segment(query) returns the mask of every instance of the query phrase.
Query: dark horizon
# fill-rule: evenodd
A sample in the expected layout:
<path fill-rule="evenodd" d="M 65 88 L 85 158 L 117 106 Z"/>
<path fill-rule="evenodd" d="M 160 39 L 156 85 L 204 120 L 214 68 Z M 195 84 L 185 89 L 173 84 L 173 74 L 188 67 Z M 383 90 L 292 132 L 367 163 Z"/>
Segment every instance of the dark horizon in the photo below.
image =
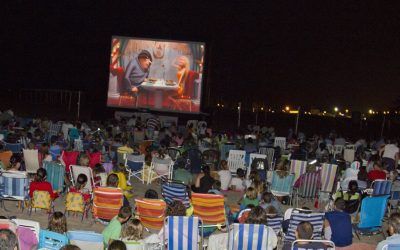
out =
<path fill-rule="evenodd" d="M 400 72 L 399 68 L 400 50 L 400 23 L 397 5 L 375 6 L 364 3 L 357 5 L 330 5 L 324 2 L 323 7 L 315 5 L 292 4 L 288 6 L 275 3 L 257 5 L 224 3 L 194 5 L 166 2 L 154 5 L 130 1 L 123 4 L 116 2 L 106 5 L 90 3 L 76 4 L 70 2 L 39 4 L 28 2 L 23 4 L 11 3 L 3 4 L 2 46 L 4 57 L 2 64 L 3 71 L 1 85 L 8 87 L 73 89 L 87 91 L 92 97 L 92 102 L 106 105 L 106 96 L 108 81 L 108 69 L 111 37 L 115 35 L 163 39 L 206 42 L 206 54 L 208 78 L 206 83 L 210 90 L 211 103 L 241 101 L 264 102 L 266 106 L 282 105 L 313 107 L 329 110 L 336 106 L 342 109 L 359 110 L 365 113 L 368 109 L 385 110 L 396 105 L 395 100 L 400 94 Z"/>

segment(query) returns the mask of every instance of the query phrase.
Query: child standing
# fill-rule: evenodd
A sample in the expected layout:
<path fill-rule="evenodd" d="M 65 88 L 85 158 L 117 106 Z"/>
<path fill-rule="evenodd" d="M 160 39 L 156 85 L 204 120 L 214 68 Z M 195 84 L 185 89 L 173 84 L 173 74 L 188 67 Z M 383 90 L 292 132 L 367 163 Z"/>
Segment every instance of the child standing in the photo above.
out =
<path fill-rule="evenodd" d="M 110 244 L 112 240 L 117 240 L 121 238 L 122 224 L 129 220 L 132 214 L 132 212 L 131 207 L 127 206 L 122 206 L 124 207 L 121 207 L 117 216 L 113 218 L 107 226 L 103 231 L 102 234 L 104 238 L 104 242 L 106 246 L 107 245 Z"/>

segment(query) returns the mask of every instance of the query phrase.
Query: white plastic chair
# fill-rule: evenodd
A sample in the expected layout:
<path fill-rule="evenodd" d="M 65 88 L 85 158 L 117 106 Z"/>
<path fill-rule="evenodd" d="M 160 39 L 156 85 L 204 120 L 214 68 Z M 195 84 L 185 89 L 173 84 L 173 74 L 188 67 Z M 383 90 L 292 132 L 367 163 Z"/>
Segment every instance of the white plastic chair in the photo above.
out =
<path fill-rule="evenodd" d="M 344 149 L 344 159 L 346 162 L 350 162 L 350 163 L 354 161 L 355 157 L 355 145 L 346 145 Z"/>
<path fill-rule="evenodd" d="M 282 151 L 286 149 L 286 138 L 284 137 L 275 137 L 274 142 L 274 147 L 280 147 L 280 148 Z"/>
<path fill-rule="evenodd" d="M 38 151 L 37 149 L 31 150 L 27 149 L 23 149 L 23 153 L 26 169 L 26 170 L 29 174 L 33 174 L 36 173 L 39 168 L 40 168 L 38 155 Z"/>
<path fill-rule="evenodd" d="M 227 161 L 228 167 L 230 171 L 234 174 L 236 174 L 237 169 L 241 168 L 244 169 L 245 167 L 245 155 L 247 153 L 243 150 L 230 150 L 229 153 Z"/>
<path fill-rule="evenodd" d="M 342 145 L 334 145 L 333 152 L 333 157 L 336 158 L 336 155 L 342 155 L 344 148 L 344 146 Z"/>
<path fill-rule="evenodd" d="M 168 179 L 172 179 L 173 169 L 173 161 L 170 159 L 162 159 L 154 157 L 153 157 L 149 170 L 147 177 L 148 176 L 147 184 L 149 184 L 154 180 L 159 179 L 157 178 L 167 177 Z"/>
<path fill-rule="evenodd" d="M 37 238 L 38 242 L 39 242 L 40 224 L 39 222 L 31 220 L 19 219 L 14 219 L 11 221 L 15 222 L 18 227 L 22 227 L 27 228 L 33 231 L 35 234 Z"/>
<path fill-rule="evenodd" d="M 92 192 L 92 188 L 94 185 L 94 180 L 93 173 L 91 168 L 86 166 L 70 165 L 70 172 L 72 184 L 75 185 L 79 174 L 84 174 L 88 177 L 88 181 L 85 186 L 84 189 L 89 190 L 87 191 Z"/>

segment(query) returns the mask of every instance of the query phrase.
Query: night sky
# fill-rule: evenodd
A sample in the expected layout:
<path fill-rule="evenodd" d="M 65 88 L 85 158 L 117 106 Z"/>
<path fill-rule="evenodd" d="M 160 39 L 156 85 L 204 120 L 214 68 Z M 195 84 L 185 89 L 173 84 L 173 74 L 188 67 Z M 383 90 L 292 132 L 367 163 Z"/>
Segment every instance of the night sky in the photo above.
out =
<path fill-rule="evenodd" d="M 258 101 L 271 106 L 287 105 L 330 109 L 334 106 L 364 111 L 370 108 L 381 109 L 395 105 L 394 101 L 400 93 L 400 6 L 380 1 L 375 2 L 386 6 L 369 5 L 359 0 L 357 5 L 345 0 L 343 5 L 337 1 L 325 2 L 321 5 L 304 5 L 303 1 L 249 4 L 244 1 L 236 4 L 231 1 L 222 1 L 212 4 L 205 4 L 200 1 L 187 3 L 147 1 L 111 1 L 106 5 L 94 2 L 84 4 L 73 1 L 59 3 L 55 1 L 40 5 L 27 1 L 23 3 L 3 3 L 0 12 L 2 17 L 1 28 L 2 65 L 0 85 L 12 87 L 52 88 L 82 90 L 90 92 L 94 102 L 105 103 L 108 80 L 108 70 L 111 36 L 115 35 L 206 42 L 207 48 L 207 83 L 211 91 L 211 102 Z"/>

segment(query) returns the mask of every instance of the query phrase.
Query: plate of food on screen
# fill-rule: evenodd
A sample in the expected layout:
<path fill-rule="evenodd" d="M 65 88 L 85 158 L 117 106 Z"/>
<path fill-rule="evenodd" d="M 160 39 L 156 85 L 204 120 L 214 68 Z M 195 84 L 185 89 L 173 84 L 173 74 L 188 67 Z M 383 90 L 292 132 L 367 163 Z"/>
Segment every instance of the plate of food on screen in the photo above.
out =
<path fill-rule="evenodd" d="M 172 80 L 166 80 L 165 84 L 169 86 L 173 86 L 177 84 Z"/>

